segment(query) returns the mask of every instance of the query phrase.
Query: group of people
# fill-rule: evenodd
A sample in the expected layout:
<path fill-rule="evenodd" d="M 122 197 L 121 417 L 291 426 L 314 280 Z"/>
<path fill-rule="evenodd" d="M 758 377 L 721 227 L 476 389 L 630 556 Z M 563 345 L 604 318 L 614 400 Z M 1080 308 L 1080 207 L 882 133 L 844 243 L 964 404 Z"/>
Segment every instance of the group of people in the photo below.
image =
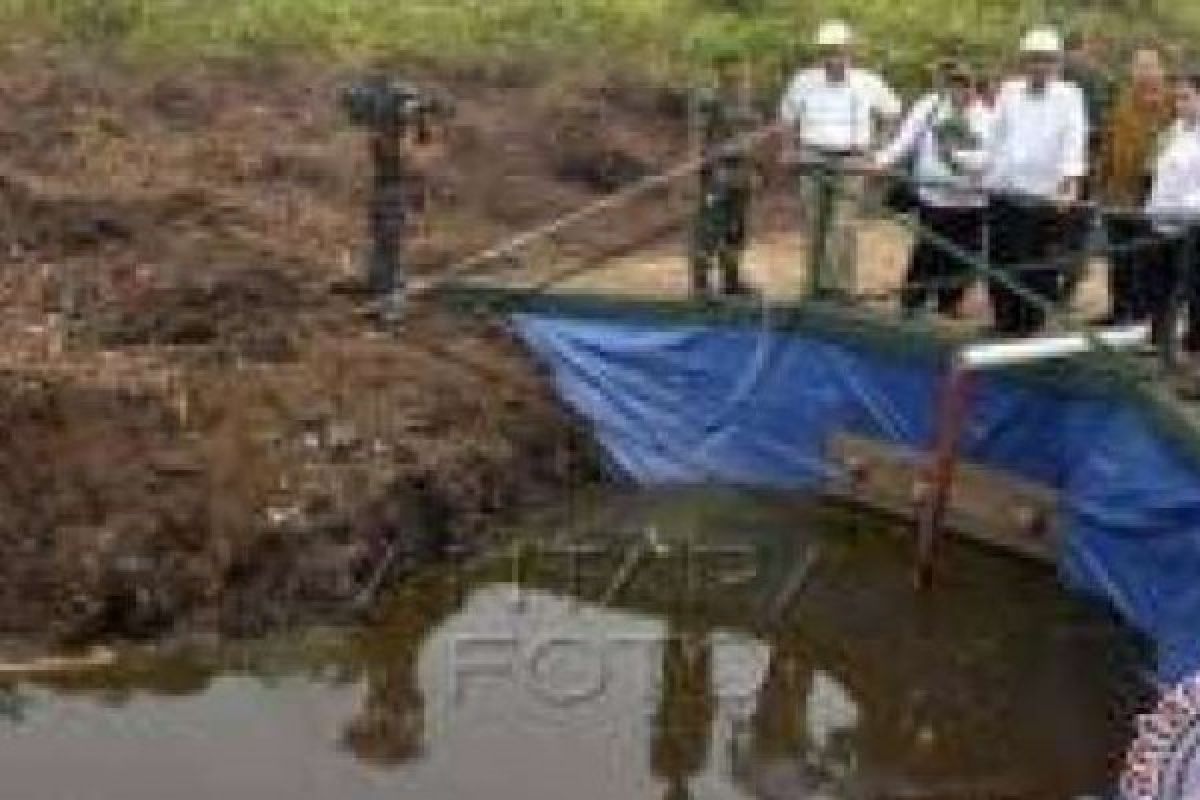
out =
<path fill-rule="evenodd" d="M 1127 79 L 1113 81 L 1094 56 L 1087 35 L 1065 42 L 1053 28 L 1032 29 L 1020 42 L 1020 65 L 1009 78 L 994 83 L 957 58 L 936 64 L 932 86 L 905 111 L 901 99 L 880 76 L 854 63 L 855 35 L 847 24 L 834 20 L 821 25 L 816 38 L 820 62 L 795 74 L 778 105 L 786 159 L 800 177 L 805 208 L 817 208 L 823 193 L 832 224 L 819 288 L 852 292 L 855 288 L 857 219 L 867 181 L 875 178 L 893 185 L 889 202 L 915 212 L 918 231 L 900 301 L 907 312 L 918 313 L 932 304 L 940 314 L 958 315 L 966 290 L 984 269 L 996 333 L 1027 336 L 1044 327 L 1047 309 L 1068 304 L 1084 273 L 1090 243 L 1102 236 L 1110 265 L 1110 310 L 1105 323 L 1154 322 L 1160 339 L 1173 337 L 1181 308 L 1189 311 L 1185 350 L 1200 350 L 1200 260 L 1191 233 L 1200 221 L 1200 73 L 1167 70 L 1165 54 L 1149 46 L 1135 51 Z M 706 293 L 711 269 L 719 268 L 723 291 L 742 291 L 737 265 L 744 245 L 749 179 L 745 152 L 726 143 L 752 117 L 743 92 L 719 90 L 708 100 L 704 140 L 713 144 L 702 175 L 702 201 L 692 247 L 693 288 Z"/>

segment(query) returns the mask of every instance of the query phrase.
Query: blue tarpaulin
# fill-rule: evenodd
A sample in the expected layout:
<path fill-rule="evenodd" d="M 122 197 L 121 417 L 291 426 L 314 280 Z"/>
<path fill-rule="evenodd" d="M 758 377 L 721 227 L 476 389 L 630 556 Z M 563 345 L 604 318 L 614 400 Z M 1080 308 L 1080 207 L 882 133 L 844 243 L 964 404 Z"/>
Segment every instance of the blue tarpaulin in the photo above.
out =
<path fill-rule="evenodd" d="M 842 431 L 916 448 L 926 448 L 933 437 L 940 369 L 935 356 L 898 358 L 864 345 L 745 325 L 665 323 L 654 319 L 599 319 L 524 312 L 513 317 L 518 334 L 551 372 L 564 401 L 589 423 L 618 475 L 645 486 L 717 483 L 769 488 L 819 488 L 838 468 L 826 457 L 831 436 Z M 1160 676 L 1171 683 L 1200 669 L 1200 465 L 1130 401 L 994 376 L 980 380 L 973 393 L 970 422 L 962 440 L 964 458 L 1011 472 L 1062 492 L 1066 543 L 1060 559 L 1064 575 L 1073 586 L 1103 597 L 1158 645 Z"/>

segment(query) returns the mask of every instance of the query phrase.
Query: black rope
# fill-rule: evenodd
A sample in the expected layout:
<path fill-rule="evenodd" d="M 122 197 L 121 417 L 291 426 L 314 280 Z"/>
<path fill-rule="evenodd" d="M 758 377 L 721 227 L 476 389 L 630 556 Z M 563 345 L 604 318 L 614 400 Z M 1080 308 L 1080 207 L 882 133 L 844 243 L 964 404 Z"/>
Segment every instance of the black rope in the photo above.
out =
<path fill-rule="evenodd" d="M 854 169 L 832 170 L 827 167 L 812 167 L 812 173 L 852 175 L 859 174 L 908 183 L 914 189 L 939 189 L 977 195 L 985 201 L 978 207 L 981 214 L 986 214 L 987 204 L 993 196 L 1011 197 L 1034 205 L 1049 206 L 1049 202 L 1043 197 L 1016 191 L 995 192 L 953 181 L 919 180 L 906 171 Z M 1070 250 L 1039 262 L 1004 266 L 1004 273 L 1017 274 L 1063 269 L 1077 263 L 1080 257 L 1109 257 L 1133 254 L 1161 244 L 1165 235 L 1155 233 L 1133 239 L 1123 243 L 1099 248 L 1088 247 L 1081 250 Z M 1149 215 L 1145 211 L 1115 206 L 1105 208 L 1093 202 L 1078 202 L 1070 205 L 1063 211 L 1063 217 L 1073 212 L 1088 211 L 1094 220 L 1096 214 L 1142 219 L 1149 224 L 1200 224 L 1200 214 L 1188 213 L 1168 213 Z M 885 209 L 884 217 L 902 221 L 910 215 Z M 933 232 L 926 228 L 905 224 L 917 237 Z M 840 191 L 839 181 L 833 181 L 833 190 Z"/>

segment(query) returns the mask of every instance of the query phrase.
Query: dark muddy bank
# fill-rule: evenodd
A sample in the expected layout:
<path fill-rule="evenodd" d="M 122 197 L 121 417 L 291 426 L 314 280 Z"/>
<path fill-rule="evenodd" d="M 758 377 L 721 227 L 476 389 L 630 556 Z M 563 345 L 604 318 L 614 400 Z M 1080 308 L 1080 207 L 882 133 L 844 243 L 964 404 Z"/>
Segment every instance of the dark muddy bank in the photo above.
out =
<path fill-rule="evenodd" d="M 466 546 L 485 528 L 592 477 L 592 456 L 537 374 L 498 324 L 447 317 L 433 307 L 416 308 L 396 334 L 379 332 L 330 287 L 356 268 L 366 176 L 360 133 L 342 123 L 333 99 L 343 72 L 311 65 L 205 65 L 161 75 L 33 47 L 0 54 L 0 360 L 0 637 L 53 645 L 186 632 L 249 634 L 355 608 L 364 591 L 404 572 L 404 565 Z M 419 76 L 455 95 L 458 117 L 413 164 L 414 199 L 426 210 L 412 231 L 414 268 L 430 276 L 496 238 L 579 205 L 677 158 L 685 135 L 679 106 L 672 94 L 635 89 L 603 91 L 428 74 Z M 677 209 L 659 197 L 642 212 L 577 231 L 560 243 L 575 258 L 597 257 L 670 228 Z"/>
<path fill-rule="evenodd" d="M 429 321 L 431 338 L 398 347 L 390 342 L 345 343 L 285 367 L 226 369 L 203 365 L 171 373 L 165 392 L 52 377 L 7 374 L 0 381 L 0 423 L 7 433 L 0 466 L 0 630 L 55 645 L 201 631 L 246 635 L 292 624 L 351 617 L 367 607 L 375 592 L 413 566 L 474 545 L 485 529 L 519 510 L 551 499 L 588 474 L 586 447 L 548 398 L 523 360 L 498 341 L 500 334 L 487 328 L 469 332 Z"/>

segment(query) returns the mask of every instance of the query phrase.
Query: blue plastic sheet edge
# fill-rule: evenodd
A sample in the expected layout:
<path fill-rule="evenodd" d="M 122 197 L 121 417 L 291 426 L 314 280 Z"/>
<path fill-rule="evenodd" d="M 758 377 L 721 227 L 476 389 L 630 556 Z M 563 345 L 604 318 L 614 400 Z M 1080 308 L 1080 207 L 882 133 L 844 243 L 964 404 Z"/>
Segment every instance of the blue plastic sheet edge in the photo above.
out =
<path fill-rule="evenodd" d="M 723 484 L 779 489 L 815 489 L 837 473 L 827 455 L 830 439 L 841 431 L 915 448 L 926 448 L 933 437 L 940 369 L 935 360 L 881 354 L 864 345 L 821 339 L 799 331 L 771 331 L 742 325 L 668 324 L 650 319 L 611 320 L 521 312 L 511 317 L 517 334 L 551 374 L 562 401 L 589 424 L 617 476 L 644 486 Z M 1144 412 L 1126 400 L 1099 397 L 996 377 L 982 379 L 973 390 L 970 420 L 962 441 L 965 458 L 1012 472 L 1062 492 L 1065 544 L 1059 561 L 1067 583 L 1106 599 L 1131 624 L 1156 642 L 1159 678 L 1172 684 L 1200 669 L 1200 465 L 1154 427 Z"/>

